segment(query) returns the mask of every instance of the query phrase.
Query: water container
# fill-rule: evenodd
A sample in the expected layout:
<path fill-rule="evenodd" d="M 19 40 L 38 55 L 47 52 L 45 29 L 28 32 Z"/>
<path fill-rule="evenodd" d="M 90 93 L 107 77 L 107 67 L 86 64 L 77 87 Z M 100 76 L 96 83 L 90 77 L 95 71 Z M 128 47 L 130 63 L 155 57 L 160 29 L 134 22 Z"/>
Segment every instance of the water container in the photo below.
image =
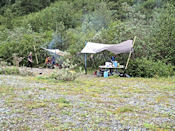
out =
<path fill-rule="evenodd" d="M 114 67 L 117 67 L 118 64 L 117 61 L 114 61 L 113 63 Z"/>
<path fill-rule="evenodd" d="M 109 66 L 113 63 L 109 62 L 105 62 L 105 66 L 107 67 L 111 67 Z"/>
<path fill-rule="evenodd" d="M 106 71 L 104 71 L 104 78 L 107 78 L 108 76 L 108 72 Z"/>

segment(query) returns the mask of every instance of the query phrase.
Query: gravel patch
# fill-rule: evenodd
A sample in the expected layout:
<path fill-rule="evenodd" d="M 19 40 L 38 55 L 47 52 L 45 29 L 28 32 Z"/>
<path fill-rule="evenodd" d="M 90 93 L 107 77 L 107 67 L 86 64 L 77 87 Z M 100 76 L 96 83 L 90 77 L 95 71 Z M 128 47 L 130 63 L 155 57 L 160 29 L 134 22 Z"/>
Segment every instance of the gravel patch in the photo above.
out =
<path fill-rule="evenodd" d="M 138 130 L 142 130 L 144 131 L 156 128 L 171 129 L 175 129 L 175 98 L 174 100 L 175 92 L 173 91 L 168 91 L 165 93 L 161 90 L 149 88 L 148 83 L 137 83 L 133 82 L 130 86 L 122 86 L 119 84 L 116 85 L 121 88 L 115 89 L 104 86 L 100 88 L 106 90 L 103 92 L 94 92 L 97 94 L 93 96 L 93 91 L 88 93 L 89 92 L 78 93 L 70 89 L 66 83 L 63 86 L 59 85 L 52 84 L 45 82 L 39 82 L 27 79 L 27 77 L 16 76 L 12 76 L 0 75 L 0 86 L 13 87 L 14 89 L 11 93 L 7 93 L 7 95 L 3 96 L 1 94 L 6 92 L 2 92 L 0 87 L 0 128 L 4 130 L 43 130 L 47 129 L 66 130 L 78 129 L 85 130 L 108 130 L 112 131 L 119 130 L 127 131 Z M 163 98 L 159 96 L 165 96 L 166 94 L 167 98 L 166 101 L 162 100 Z M 95 78 L 88 76 L 87 81 Z M 100 80 L 96 80 L 105 83 L 105 80 Z M 97 88 L 96 85 L 92 85 L 94 89 Z M 80 85 L 80 86 L 81 90 L 85 89 Z M 121 79 L 121 82 L 126 81 L 126 80 Z M 82 86 L 86 86 L 86 84 L 82 84 Z M 160 103 L 157 103 L 157 98 Z M 59 88 L 56 91 L 55 88 Z M 62 89 L 65 87 L 65 90 Z"/>

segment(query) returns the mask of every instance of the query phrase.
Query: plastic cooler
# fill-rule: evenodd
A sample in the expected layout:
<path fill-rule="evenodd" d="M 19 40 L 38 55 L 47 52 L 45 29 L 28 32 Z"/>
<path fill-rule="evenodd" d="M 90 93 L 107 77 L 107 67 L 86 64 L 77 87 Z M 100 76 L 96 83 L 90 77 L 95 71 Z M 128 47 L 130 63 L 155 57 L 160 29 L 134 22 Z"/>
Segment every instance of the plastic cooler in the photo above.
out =
<path fill-rule="evenodd" d="M 107 78 L 108 76 L 108 72 L 106 70 L 104 73 L 104 78 Z"/>
<path fill-rule="evenodd" d="M 114 61 L 113 63 L 114 67 L 117 67 L 118 64 L 117 61 Z"/>

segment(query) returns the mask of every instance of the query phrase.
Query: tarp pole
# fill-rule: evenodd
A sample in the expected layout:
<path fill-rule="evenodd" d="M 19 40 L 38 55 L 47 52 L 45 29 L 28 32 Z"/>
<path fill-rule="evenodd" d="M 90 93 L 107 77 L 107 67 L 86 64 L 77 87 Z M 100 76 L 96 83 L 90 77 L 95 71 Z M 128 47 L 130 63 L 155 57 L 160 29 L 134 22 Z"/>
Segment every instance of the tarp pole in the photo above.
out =
<path fill-rule="evenodd" d="M 39 63 L 38 60 L 38 59 L 36 51 L 35 45 L 32 46 L 34 46 L 35 56 L 37 64 Z"/>
<path fill-rule="evenodd" d="M 125 68 L 125 71 L 127 69 L 129 62 L 132 52 L 132 49 L 131 50 L 129 54 Z M 133 42 L 133 47 L 132 48 L 134 48 L 135 40 L 136 40 L 136 36 L 135 35 Z"/>
<path fill-rule="evenodd" d="M 86 52 L 84 58 L 85 56 L 85 74 L 87 74 L 87 55 Z M 85 47 L 87 44 L 87 42 L 85 42 Z"/>

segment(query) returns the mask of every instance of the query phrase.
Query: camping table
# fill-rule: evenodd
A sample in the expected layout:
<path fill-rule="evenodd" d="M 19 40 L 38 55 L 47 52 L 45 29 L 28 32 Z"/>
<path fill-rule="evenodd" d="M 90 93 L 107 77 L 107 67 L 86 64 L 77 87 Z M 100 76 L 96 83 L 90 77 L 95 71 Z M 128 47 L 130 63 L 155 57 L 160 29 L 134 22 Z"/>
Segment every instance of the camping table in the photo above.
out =
<path fill-rule="evenodd" d="M 102 65 L 103 66 L 99 66 L 99 68 L 104 69 L 117 69 L 121 68 L 120 69 L 125 67 L 122 65 L 120 65 L 116 67 L 112 66 L 108 66 Z"/>
<path fill-rule="evenodd" d="M 102 70 L 109 69 L 110 71 L 111 72 L 113 71 L 111 70 L 117 69 L 115 70 L 124 68 L 124 65 L 120 65 L 116 67 L 112 66 L 108 66 L 102 65 L 100 67 L 99 65 L 100 71 L 100 72 L 103 76 L 103 71 L 100 70 Z"/>

